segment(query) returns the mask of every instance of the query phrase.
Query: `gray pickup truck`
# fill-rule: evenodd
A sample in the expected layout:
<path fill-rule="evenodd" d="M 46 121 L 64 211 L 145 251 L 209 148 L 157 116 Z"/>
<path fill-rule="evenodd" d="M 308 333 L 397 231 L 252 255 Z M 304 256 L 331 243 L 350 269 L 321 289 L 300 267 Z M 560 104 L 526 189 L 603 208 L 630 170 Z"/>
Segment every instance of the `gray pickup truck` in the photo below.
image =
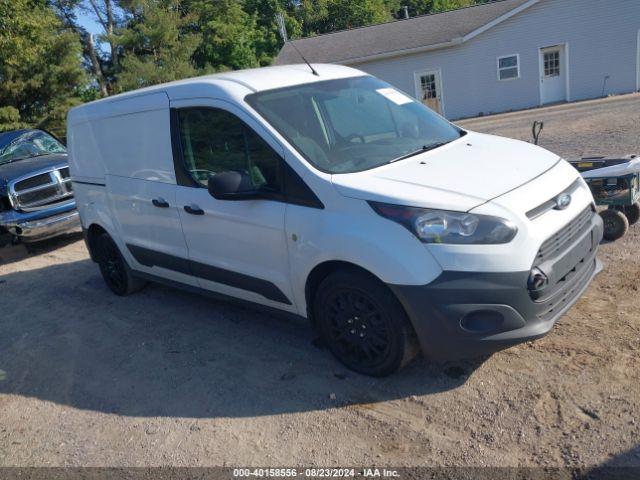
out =
<path fill-rule="evenodd" d="M 0 133 L 0 246 L 19 241 L 27 243 L 39 241 L 79 229 L 80 224 L 72 187 L 65 146 L 50 134 L 41 130 L 29 129 Z"/>

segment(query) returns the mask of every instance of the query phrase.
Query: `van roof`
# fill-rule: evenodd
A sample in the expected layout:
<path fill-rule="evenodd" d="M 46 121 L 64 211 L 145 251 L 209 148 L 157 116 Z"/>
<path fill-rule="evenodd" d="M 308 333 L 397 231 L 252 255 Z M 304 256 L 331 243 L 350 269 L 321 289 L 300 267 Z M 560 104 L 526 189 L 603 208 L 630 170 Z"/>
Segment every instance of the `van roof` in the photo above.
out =
<path fill-rule="evenodd" d="M 214 84 L 231 94 L 241 89 L 246 95 L 246 90 L 255 92 L 320 81 L 366 75 L 364 72 L 346 66 L 327 64 L 313 64 L 313 68 L 318 72 L 318 76 L 314 75 L 307 64 L 295 64 L 294 65 L 274 66 L 251 69 L 232 71 L 190 78 L 152 86 L 127 92 L 91 102 L 87 105 L 120 100 L 142 94 L 164 91 L 168 92 L 186 85 L 205 84 Z"/>

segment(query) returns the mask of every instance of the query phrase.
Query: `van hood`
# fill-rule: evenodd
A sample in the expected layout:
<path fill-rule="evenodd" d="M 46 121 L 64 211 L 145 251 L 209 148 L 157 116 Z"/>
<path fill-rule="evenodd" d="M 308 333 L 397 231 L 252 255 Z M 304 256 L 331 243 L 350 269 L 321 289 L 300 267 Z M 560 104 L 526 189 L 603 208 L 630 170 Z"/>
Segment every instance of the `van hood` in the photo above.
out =
<path fill-rule="evenodd" d="M 347 174 L 336 174 L 332 176 L 332 182 L 340 194 L 348 197 L 411 206 L 461 211 L 468 211 L 531 181 L 556 165 L 561 158 L 546 150 L 525 142 L 490 135 L 468 132 L 468 134 L 444 146 L 413 157 L 367 171 Z"/>

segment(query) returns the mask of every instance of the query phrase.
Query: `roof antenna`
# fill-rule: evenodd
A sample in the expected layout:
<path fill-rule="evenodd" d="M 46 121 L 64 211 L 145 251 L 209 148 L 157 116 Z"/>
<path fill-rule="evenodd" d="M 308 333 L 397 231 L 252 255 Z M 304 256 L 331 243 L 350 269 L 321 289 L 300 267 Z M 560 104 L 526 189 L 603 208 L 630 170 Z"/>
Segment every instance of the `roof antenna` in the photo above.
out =
<path fill-rule="evenodd" d="M 315 76 L 319 76 L 318 72 L 316 71 L 306 59 L 295 45 L 288 38 L 285 23 L 284 16 L 281 11 L 276 14 L 276 21 L 277 21 L 281 36 L 285 44 L 290 43 L 292 47 L 293 47 L 310 69 Z"/>
<path fill-rule="evenodd" d="M 292 41 L 287 42 L 293 47 L 310 69 L 315 76 L 320 76 L 319 74 L 312 66 L 302 54 Z"/>

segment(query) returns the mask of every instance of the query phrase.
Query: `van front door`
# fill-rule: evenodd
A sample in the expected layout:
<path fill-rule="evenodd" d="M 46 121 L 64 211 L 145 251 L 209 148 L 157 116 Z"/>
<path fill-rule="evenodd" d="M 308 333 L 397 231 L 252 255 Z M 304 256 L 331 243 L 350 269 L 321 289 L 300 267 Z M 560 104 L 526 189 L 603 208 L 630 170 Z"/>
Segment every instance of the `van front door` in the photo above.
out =
<path fill-rule="evenodd" d="M 197 277 L 202 288 L 286 310 L 295 311 L 290 281 L 288 254 L 285 232 L 285 202 L 264 199 L 236 200 L 217 200 L 209 194 L 207 187 L 209 177 L 223 171 L 240 170 L 248 173 L 253 183 L 275 192 L 283 190 L 283 152 L 280 146 L 247 115 L 227 102 L 198 100 L 172 101 L 174 141 L 179 150 L 175 168 L 182 169 L 176 195 L 193 274 Z"/>

